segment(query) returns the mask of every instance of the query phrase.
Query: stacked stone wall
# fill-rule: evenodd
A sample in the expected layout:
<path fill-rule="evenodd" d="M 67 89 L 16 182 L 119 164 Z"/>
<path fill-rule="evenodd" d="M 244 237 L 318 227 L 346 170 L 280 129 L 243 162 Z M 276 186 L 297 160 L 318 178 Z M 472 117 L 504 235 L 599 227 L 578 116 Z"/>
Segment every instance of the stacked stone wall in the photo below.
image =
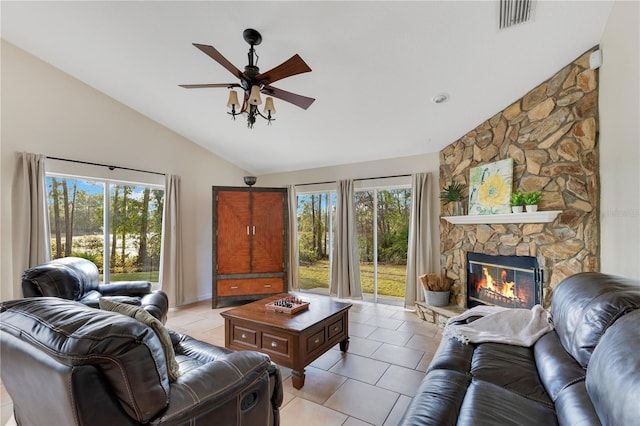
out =
<path fill-rule="evenodd" d="M 589 56 L 594 47 L 517 101 L 447 147 L 440 152 L 440 187 L 443 188 L 453 181 L 465 184 L 468 190 L 469 168 L 509 158 L 514 160 L 513 190 L 530 191 L 542 191 L 543 195 L 539 206 L 539 210 L 560 210 L 558 217 L 551 223 L 472 225 L 455 225 L 440 219 L 441 247 L 441 265 L 447 277 L 453 280 L 452 302 L 464 308 L 466 301 L 466 252 L 471 251 L 493 255 L 535 256 L 544 272 L 543 294 L 544 306 L 549 307 L 553 290 L 564 277 L 583 271 L 595 271 L 599 269 L 599 226 L 598 71 L 589 68 Z"/>

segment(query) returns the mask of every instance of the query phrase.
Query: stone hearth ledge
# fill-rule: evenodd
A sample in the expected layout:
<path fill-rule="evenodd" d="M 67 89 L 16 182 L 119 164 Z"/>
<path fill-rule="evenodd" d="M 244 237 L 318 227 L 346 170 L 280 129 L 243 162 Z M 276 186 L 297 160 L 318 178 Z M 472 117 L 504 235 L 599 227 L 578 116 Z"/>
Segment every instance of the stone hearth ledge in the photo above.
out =
<path fill-rule="evenodd" d="M 440 307 L 431 306 L 424 302 L 416 301 L 415 304 L 416 308 L 416 312 L 422 320 L 435 324 L 443 328 L 449 319 L 455 316 L 457 316 L 465 312 L 465 309 L 456 305 L 451 305 Z"/>

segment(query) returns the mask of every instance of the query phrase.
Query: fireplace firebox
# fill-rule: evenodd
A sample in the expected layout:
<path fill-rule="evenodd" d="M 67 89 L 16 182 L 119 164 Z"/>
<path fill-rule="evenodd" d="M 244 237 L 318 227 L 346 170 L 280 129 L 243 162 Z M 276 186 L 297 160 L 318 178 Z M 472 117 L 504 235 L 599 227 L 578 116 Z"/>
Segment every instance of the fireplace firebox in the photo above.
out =
<path fill-rule="evenodd" d="M 543 275 L 536 258 L 529 256 L 496 256 L 479 253 L 467 252 L 467 306 L 470 308 L 481 304 L 515 308 L 531 308 L 537 304 L 541 304 Z"/>

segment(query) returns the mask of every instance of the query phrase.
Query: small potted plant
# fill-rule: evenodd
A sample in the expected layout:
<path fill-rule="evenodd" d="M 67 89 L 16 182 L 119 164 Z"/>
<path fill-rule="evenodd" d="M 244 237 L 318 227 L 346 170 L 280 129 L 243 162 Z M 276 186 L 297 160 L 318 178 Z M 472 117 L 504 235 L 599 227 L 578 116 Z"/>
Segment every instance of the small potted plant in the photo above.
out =
<path fill-rule="evenodd" d="M 537 206 L 543 194 L 539 191 L 534 191 L 532 192 L 527 192 L 523 194 L 523 197 L 527 212 L 533 212 L 537 211 L 538 206 Z"/>
<path fill-rule="evenodd" d="M 450 204 L 448 203 L 453 203 L 453 215 L 464 215 L 464 209 L 462 204 L 463 196 L 463 192 L 465 187 L 462 183 L 452 182 L 451 184 L 444 188 L 440 194 L 440 198 L 444 206 Z"/>
<path fill-rule="evenodd" d="M 525 205 L 524 198 L 524 194 L 520 191 L 515 191 L 511 193 L 510 201 L 513 214 L 514 213 L 522 213 L 523 211 L 523 206 Z"/>

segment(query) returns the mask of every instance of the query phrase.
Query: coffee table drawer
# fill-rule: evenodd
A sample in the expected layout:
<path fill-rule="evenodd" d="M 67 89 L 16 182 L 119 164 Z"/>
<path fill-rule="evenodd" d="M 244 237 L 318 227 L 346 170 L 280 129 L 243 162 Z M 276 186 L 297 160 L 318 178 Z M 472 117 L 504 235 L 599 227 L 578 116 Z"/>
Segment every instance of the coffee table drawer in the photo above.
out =
<path fill-rule="evenodd" d="M 318 332 L 307 338 L 307 353 L 311 353 L 324 344 L 325 340 L 324 328 Z"/>
<path fill-rule="evenodd" d="M 257 334 L 256 330 L 251 329 L 243 327 L 233 324 L 232 337 L 233 335 L 233 342 L 236 343 L 252 347 L 257 349 Z"/>
<path fill-rule="evenodd" d="M 262 342 L 261 349 L 268 352 L 272 352 L 280 354 L 289 357 L 290 355 L 290 347 L 289 340 L 285 338 L 264 332 L 262 334 Z"/>
<path fill-rule="evenodd" d="M 341 317 L 341 318 L 328 326 L 328 335 L 329 339 L 330 339 L 342 333 L 344 329 L 344 317 Z"/>

